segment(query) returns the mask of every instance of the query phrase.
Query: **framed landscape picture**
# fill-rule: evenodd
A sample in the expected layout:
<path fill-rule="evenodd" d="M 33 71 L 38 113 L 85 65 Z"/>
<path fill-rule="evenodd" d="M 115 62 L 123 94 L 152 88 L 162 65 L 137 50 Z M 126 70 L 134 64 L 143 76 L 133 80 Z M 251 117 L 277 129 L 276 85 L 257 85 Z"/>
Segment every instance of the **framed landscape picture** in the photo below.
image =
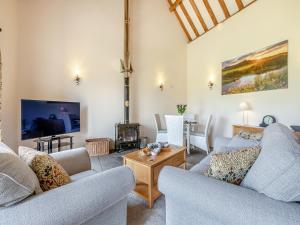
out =
<path fill-rule="evenodd" d="M 231 60 L 226 61 L 222 63 L 222 95 L 234 94 L 270 90 L 288 88 L 288 41 L 286 40 L 263 49 Z"/>

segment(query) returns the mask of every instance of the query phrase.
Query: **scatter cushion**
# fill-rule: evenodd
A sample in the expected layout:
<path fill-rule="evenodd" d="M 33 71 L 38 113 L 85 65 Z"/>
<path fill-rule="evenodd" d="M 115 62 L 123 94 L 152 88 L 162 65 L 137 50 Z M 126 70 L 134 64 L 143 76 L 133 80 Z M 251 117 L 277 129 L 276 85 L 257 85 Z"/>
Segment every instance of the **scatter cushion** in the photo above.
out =
<path fill-rule="evenodd" d="M 43 191 L 47 191 L 61 186 L 70 183 L 71 180 L 69 175 L 59 163 L 55 161 L 56 160 L 46 153 L 37 151 L 33 149 L 25 147 L 19 147 L 19 154 L 22 160 L 24 160 L 32 169 L 35 173 L 39 181 L 41 187 Z"/>
<path fill-rule="evenodd" d="M 0 207 L 9 206 L 19 202 L 33 194 L 42 192 L 41 188 L 40 188 L 38 179 L 32 170 L 15 154 L 13 150 L 9 149 L 9 148 L 5 150 L 5 146 L 2 142 L 0 145 Z"/>
<path fill-rule="evenodd" d="M 248 140 L 257 141 L 261 141 L 263 136 L 263 133 L 251 133 L 249 132 L 241 131 L 238 136 L 244 139 Z"/>
<path fill-rule="evenodd" d="M 300 201 L 300 146 L 295 139 L 293 135 L 286 126 L 279 124 L 273 124 L 268 126 L 265 130 L 261 145 L 262 145 L 262 149 L 258 158 L 249 172 L 246 176 L 241 185 L 245 187 L 253 189 L 260 193 L 262 193 L 274 199 L 289 202 L 295 202 Z"/>
<path fill-rule="evenodd" d="M 211 158 L 210 166 L 208 170 L 204 175 L 211 177 L 234 184 L 239 185 L 242 181 L 253 164 L 258 157 L 260 150 L 260 146 L 250 147 L 238 150 L 239 151 L 221 153 L 212 155 Z"/>

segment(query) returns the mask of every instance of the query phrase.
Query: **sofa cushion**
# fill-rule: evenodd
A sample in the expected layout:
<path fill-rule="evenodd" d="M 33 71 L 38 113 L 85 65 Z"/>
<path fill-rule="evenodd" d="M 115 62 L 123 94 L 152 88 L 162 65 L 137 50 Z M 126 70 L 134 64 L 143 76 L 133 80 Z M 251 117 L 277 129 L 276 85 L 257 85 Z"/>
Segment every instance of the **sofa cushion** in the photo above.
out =
<path fill-rule="evenodd" d="M 265 129 L 264 136 L 262 140 L 262 149 L 258 158 L 251 169 L 246 176 L 241 185 L 245 187 L 253 189 L 274 199 L 289 202 L 300 201 L 300 146 L 296 141 L 292 133 L 290 133 L 288 128 L 280 124 L 273 124 Z"/>
<path fill-rule="evenodd" d="M 97 172 L 93 170 L 89 170 L 87 171 L 81 172 L 73 175 L 70 177 L 73 182 L 89 176 L 96 174 Z"/>
<path fill-rule="evenodd" d="M 5 144 L 2 142 L 0 142 L 0 153 L 10 153 L 16 156 L 18 155 L 10 148 Z"/>
<path fill-rule="evenodd" d="M 56 162 L 53 158 L 46 153 L 37 151 L 33 149 L 21 146 L 19 149 L 19 154 L 21 158 L 30 166 L 37 176 L 41 187 L 43 191 L 47 191 L 61 186 L 67 184 L 71 182 L 71 180 L 68 174 L 60 164 Z"/>
<path fill-rule="evenodd" d="M 271 135 L 275 132 L 284 133 L 286 137 L 290 140 L 293 140 L 297 142 L 299 141 L 298 137 L 295 135 L 293 131 L 286 126 L 285 125 L 278 123 L 276 123 L 271 125 L 264 130 L 264 135 Z"/>
<path fill-rule="evenodd" d="M 230 183 L 238 185 L 240 184 L 255 161 L 258 157 L 260 150 L 260 146 L 250 147 L 238 150 L 238 151 L 222 153 L 212 155 L 209 169 L 205 175 Z"/>
<path fill-rule="evenodd" d="M 223 151 L 221 150 L 223 149 L 228 145 L 232 138 L 220 137 L 216 137 L 214 141 L 213 147 L 213 151 L 218 153 L 219 152 Z"/>
<path fill-rule="evenodd" d="M 208 169 L 210 165 L 211 155 L 214 153 L 212 152 L 197 164 L 193 166 L 190 170 L 192 172 L 198 173 L 200 174 L 204 174 Z"/>
<path fill-rule="evenodd" d="M 31 195 L 35 192 L 38 193 L 42 192 L 37 178 L 33 171 L 10 149 L 4 149 L 2 143 L 0 145 L 0 206 L 8 206 L 16 203 L 26 198 Z"/>
<path fill-rule="evenodd" d="M 232 139 L 225 148 L 220 150 L 219 152 L 228 152 L 238 150 L 242 148 L 255 147 L 260 145 L 260 142 L 256 140 L 248 139 L 246 139 L 238 135 L 237 135 L 232 138 Z"/>

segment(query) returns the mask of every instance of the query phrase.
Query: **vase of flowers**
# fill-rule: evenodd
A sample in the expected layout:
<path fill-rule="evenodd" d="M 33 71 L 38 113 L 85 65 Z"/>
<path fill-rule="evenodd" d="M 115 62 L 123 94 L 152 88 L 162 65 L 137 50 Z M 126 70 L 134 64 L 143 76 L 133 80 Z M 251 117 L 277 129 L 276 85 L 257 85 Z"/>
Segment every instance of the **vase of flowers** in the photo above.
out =
<path fill-rule="evenodd" d="M 179 104 L 178 106 L 177 104 L 177 110 L 180 115 L 183 115 L 185 113 L 187 105 L 183 104 Z"/>

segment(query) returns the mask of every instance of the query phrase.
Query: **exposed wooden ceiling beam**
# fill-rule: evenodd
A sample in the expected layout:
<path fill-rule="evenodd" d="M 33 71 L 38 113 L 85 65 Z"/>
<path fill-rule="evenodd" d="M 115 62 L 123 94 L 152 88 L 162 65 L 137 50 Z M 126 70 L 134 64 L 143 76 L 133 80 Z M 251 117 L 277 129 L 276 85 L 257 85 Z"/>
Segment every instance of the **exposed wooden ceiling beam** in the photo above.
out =
<path fill-rule="evenodd" d="M 180 25 L 182 28 L 185 34 L 188 39 L 189 42 L 193 40 L 192 39 L 182 20 L 179 15 L 177 11 L 173 12 L 175 13 L 175 15 L 177 18 L 180 24 Z"/>
<path fill-rule="evenodd" d="M 179 15 L 175 7 L 175 9 L 174 13 L 179 23 L 187 38 L 189 42 L 193 40 L 192 39 L 182 20 Z M 172 5 L 172 1 L 171 0 L 167 0 L 170 6 Z"/>
<path fill-rule="evenodd" d="M 192 5 L 193 8 L 203 28 L 206 33 L 208 30 L 207 26 L 202 16 L 201 15 L 201 14 L 197 6 L 198 5 L 196 5 L 194 0 L 189 0 L 191 5 Z"/>
<path fill-rule="evenodd" d="M 239 13 L 243 10 L 255 3 L 257 0 L 253 0 L 253 1 L 243 6 L 245 7 L 241 10 L 239 10 L 231 15 L 229 18 L 225 18 L 225 19 L 219 22 L 220 24 L 224 22 L 233 16 Z M 211 30 L 215 28 L 216 27 L 212 27 L 208 29 L 210 30 L 209 31 L 201 35 L 200 36 L 200 37 L 204 35 L 205 34 L 206 34 Z M 193 41 L 197 39 L 196 37 Z M 206 0 L 202 0 L 204 1 Z"/>
<path fill-rule="evenodd" d="M 197 37 L 201 36 L 200 35 L 191 18 L 185 7 L 183 3 L 181 3 L 183 2 L 179 3 L 179 5 L 185 16 L 188 21 L 189 24 L 193 30 L 196 36 Z"/>
<path fill-rule="evenodd" d="M 226 18 L 223 20 L 219 22 L 222 23 L 229 19 L 230 18 L 244 10 L 256 2 L 257 2 L 257 0 L 253 0 L 253 1 L 247 4 L 245 4 L 243 9 L 241 10 L 239 10 L 232 14 L 231 15 L 229 18 Z"/>
<path fill-rule="evenodd" d="M 239 9 L 240 10 L 241 10 L 245 7 L 242 1 L 243 0 L 235 0 L 237 5 Z"/>
<path fill-rule="evenodd" d="M 225 0 L 218 0 L 224 14 L 226 18 L 229 18 L 230 16 L 230 14 L 227 7 L 225 2 L 223 1 Z"/>
<path fill-rule="evenodd" d="M 246 4 L 243 3 L 243 0 L 234 0 L 238 8 L 238 10 L 230 15 L 227 5 L 225 0 L 217 0 L 225 16 L 226 17 L 219 21 L 214 13 L 214 8 L 210 6 L 210 1 L 217 1 L 215 0 L 167 0 L 169 7 L 170 11 L 174 13 L 189 42 L 194 40 L 213 29 L 219 24 L 224 22 L 236 14 L 245 9 L 258 0 L 253 0 Z M 214 25 L 209 27 L 201 14 L 200 8 L 198 6 L 197 1 L 203 1 L 203 6 L 207 11 Z M 198 27 L 196 27 L 194 23 L 198 19 L 200 23 L 203 28 L 204 32 L 200 34 L 200 30 L 203 31 Z M 196 17 L 191 17 L 189 13 L 193 13 L 193 10 Z M 189 4 L 193 7 L 186 8 L 186 4 Z M 191 33 L 194 32 L 196 37 Z M 191 27 L 193 31 L 190 30 Z M 181 10 L 182 12 L 178 11 Z M 196 29 L 198 28 L 201 30 Z"/>
<path fill-rule="evenodd" d="M 215 26 L 218 25 L 218 22 L 214 13 L 208 1 L 209 0 L 203 0 L 203 2 L 212 20 Z"/>
<path fill-rule="evenodd" d="M 170 6 L 169 10 L 172 12 L 175 11 L 176 7 L 183 1 L 181 0 L 176 0 L 173 4 L 171 1 Z"/>

